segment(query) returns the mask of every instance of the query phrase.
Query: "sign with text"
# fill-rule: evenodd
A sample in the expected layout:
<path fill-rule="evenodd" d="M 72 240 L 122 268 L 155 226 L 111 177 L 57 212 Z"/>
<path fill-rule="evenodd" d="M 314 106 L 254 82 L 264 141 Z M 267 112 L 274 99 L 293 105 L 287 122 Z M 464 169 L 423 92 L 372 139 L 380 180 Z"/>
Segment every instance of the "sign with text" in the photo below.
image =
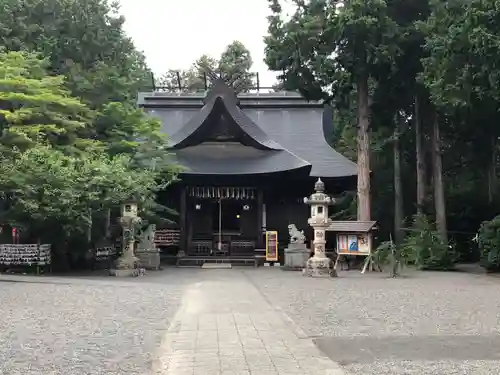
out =
<path fill-rule="evenodd" d="M 354 255 L 366 255 L 370 254 L 371 250 L 371 239 L 369 233 L 363 233 L 359 234 L 337 234 L 337 254 Z"/>
<path fill-rule="evenodd" d="M 278 261 L 278 232 L 276 231 L 266 231 L 266 261 Z"/>

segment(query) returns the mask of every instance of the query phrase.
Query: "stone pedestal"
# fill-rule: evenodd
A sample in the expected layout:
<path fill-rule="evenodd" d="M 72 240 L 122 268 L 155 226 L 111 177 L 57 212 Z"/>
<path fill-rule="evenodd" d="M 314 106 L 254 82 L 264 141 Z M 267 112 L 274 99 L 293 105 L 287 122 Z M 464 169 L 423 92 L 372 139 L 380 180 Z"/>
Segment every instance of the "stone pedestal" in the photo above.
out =
<path fill-rule="evenodd" d="M 112 269 L 110 270 L 110 274 L 111 276 L 120 277 L 138 277 L 140 272 L 139 269 Z"/>
<path fill-rule="evenodd" d="M 117 259 L 115 264 L 115 268 L 110 270 L 110 276 L 125 277 L 138 276 L 139 274 L 140 263 L 138 258 L 134 255 L 133 248 L 133 243 L 130 243 L 124 250 L 123 254 Z"/>
<path fill-rule="evenodd" d="M 334 267 L 334 262 L 330 258 L 326 257 L 325 258 L 314 256 L 307 260 L 306 268 L 304 270 L 304 275 L 311 277 L 337 277 L 336 271 Z"/>
<path fill-rule="evenodd" d="M 160 254 L 158 249 L 150 249 L 146 250 L 136 250 L 136 255 L 139 261 L 140 266 L 148 270 L 158 270 L 160 267 Z"/>
<path fill-rule="evenodd" d="M 155 239 L 156 225 L 151 224 L 144 230 L 140 237 L 140 239 L 135 250 L 135 254 L 139 261 L 140 266 L 145 269 L 152 270 L 158 270 L 160 267 L 160 252 L 155 243 Z"/>
<path fill-rule="evenodd" d="M 310 255 L 310 251 L 304 243 L 290 243 L 284 252 L 285 254 L 285 260 L 283 268 L 289 270 L 293 270 L 302 271 L 305 267 Z"/>

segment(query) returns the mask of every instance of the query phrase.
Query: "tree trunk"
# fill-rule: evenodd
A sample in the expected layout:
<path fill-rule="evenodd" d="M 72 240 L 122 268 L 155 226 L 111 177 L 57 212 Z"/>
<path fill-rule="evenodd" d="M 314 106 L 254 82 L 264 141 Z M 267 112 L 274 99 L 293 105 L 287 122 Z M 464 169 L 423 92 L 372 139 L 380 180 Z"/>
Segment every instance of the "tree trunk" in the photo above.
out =
<path fill-rule="evenodd" d="M 394 235 L 395 244 L 399 246 L 404 241 L 404 234 L 402 229 L 404 218 L 403 193 L 402 183 L 401 168 L 400 136 L 400 117 L 396 114 L 393 146 L 394 164 L 394 229 L 395 237 Z"/>
<path fill-rule="evenodd" d="M 496 168 L 497 150 L 496 137 L 492 137 L 491 144 L 491 158 L 490 165 L 488 171 L 488 202 L 493 203 L 494 198 L 497 185 Z"/>
<path fill-rule="evenodd" d="M 432 147 L 433 169 L 434 200 L 436 216 L 436 223 L 437 229 L 442 239 L 446 243 L 448 243 L 446 216 L 446 210 L 444 192 L 444 188 L 442 170 L 442 164 L 441 145 L 439 129 L 439 120 L 437 112 L 434 117 L 432 137 Z"/>
<path fill-rule="evenodd" d="M 92 243 L 92 237 L 93 219 L 93 212 L 92 208 L 88 208 L 88 213 L 89 221 L 87 229 L 87 240 L 89 244 Z"/>
<path fill-rule="evenodd" d="M 370 183 L 370 152 L 369 129 L 370 122 L 369 117 L 369 101 L 368 80 L 367 76 L 362 76 L 358 82 L 358 124 L 357 147 L 357 170 L 358 174 L 357 179 L 357 199 L 358 197 L 357 218 L 360 221 L 371 221 Z"/>
<path fill-rule="evenodd" d="M 417 93 L 415 96 L 415 126 L 416 148 L 416 162 L 417 184 L 417 214 L 423 214 L 424 212 L 426 189 L 426 180 L 425 157 L 425 153 L 423 143 L 423 134 L 421 112 L 421 108 L 419 98 Z"/>
<path fill-rule="evenodd" d="M 105 236 L 106 240 L 111 240 L 111 209 L 107 209 L 106 213 L 105 232 Z"/>

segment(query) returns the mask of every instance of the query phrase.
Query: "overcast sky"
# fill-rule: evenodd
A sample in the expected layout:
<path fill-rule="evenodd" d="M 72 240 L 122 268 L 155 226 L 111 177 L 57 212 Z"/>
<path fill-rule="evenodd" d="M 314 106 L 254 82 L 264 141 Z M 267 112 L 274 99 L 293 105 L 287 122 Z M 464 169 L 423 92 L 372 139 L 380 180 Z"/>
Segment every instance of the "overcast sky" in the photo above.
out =
<path fill-rule="evenodd" d="M 276 80 L 276 74 L 269 72 L 263 61 L 264 49 L 263 37 L 267 31 L 267 17 L 270 13 L 267 0 L 120 0 L 122 13 L 126 18 L 125 30 L 133 39 L 137 47 L 145 53 L 148 64 L 157 75 L 170 69 L 187 69 L 202 53 L 218 57 L 225 47 L 234 40 L 239 40 L 250 50 L 254 62 L 253 71 L 259 73 L 261 86 L 271 86 Z"/>

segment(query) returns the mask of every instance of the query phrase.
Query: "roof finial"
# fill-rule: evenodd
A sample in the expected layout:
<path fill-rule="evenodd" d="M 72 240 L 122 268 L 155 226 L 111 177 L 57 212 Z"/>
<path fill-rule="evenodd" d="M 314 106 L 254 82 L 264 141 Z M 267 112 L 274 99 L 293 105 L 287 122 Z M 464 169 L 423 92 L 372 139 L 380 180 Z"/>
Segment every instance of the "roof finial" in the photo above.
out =
<path fill-rule="evenodd" d="M 228 85 L 226 81 L 222 78 L 219 78 L 213 81 L 213 85 L 207 94 L 204 100 L 205 105 L 211 100 L 217 97 L 223 97 L 227 100 L 229 100 L 235 103 L 235 105 L 239 105 L 237 95 L 233 88 Z"/>
<path fill-rule="evenodd" d="M 319 177 L 316 183 L 315 182 L 314 190 L 319 193 L 320 193 L 324 192 L 325 188 L 325 186 L 323 182 Z"/>

